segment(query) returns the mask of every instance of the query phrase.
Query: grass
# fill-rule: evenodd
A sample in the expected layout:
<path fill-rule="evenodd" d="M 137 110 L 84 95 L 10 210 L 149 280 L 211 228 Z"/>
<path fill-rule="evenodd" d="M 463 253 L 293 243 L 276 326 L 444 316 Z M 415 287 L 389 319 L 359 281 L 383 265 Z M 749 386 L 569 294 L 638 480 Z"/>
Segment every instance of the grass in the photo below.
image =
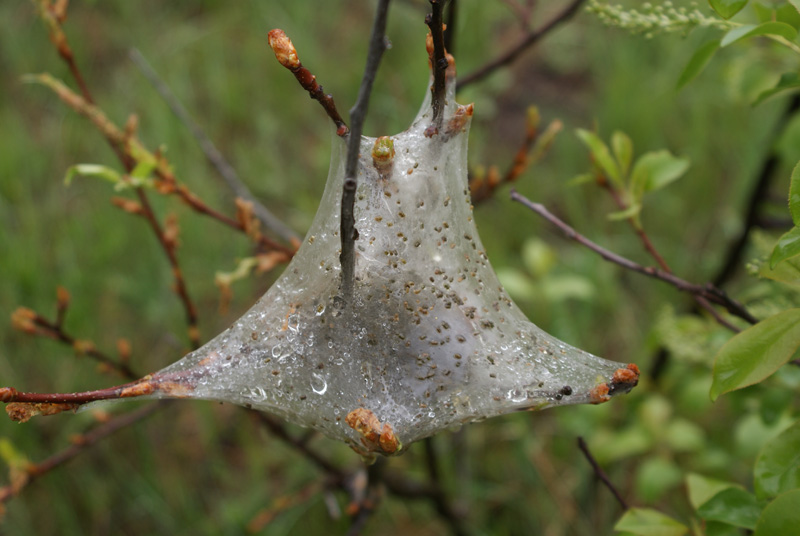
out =
<path fill-rule="evenodd" d="M 647 264 L 645 254 L 626 225 L 605 220 L 613 204 L 599 188 L 568 186 L 567 180 L 589 168 L 588 156 L 571 131 L 597 124 L 604 138 L 617 128 L 630 133 L 639 152 L 665 147 L 692 160 L 690 175 L 646 204 L 644 225 L 675 271 L 693 281 L 706 281 L 719 265 L 725 244 L 736 234 L 749 185 L 762 159 L 782 100 L 752 110 L 746 97 L 765 75 L 743 71 L 735 51 L 724 54 L 698 80 L 678 94 L 673 85 L 701 35 L 644 40 L 604 28 L 583 13 L 513 67 L 462 93 L 460 102 L 477 102 L 470 150 L 474 164 L 507 164 L 522 136 L 525 106 L 538 103 L 546 120 L 561 118 L 566 125 L 550 155 L 521 179 L 519 191 L 558 210 L 574 226 L 608 248 Z M 354 99 L 361 74 L 371 12 L 365 5 L 337 0 L 326 1 L 322 18 L 318 2 L 147 2 L 91 2 L 71 7 L 66 31 L 97 100 L 118 124 L 132 112 L 139 114 L 142 139 L 152 148 L 164 144 L 181 180 L 216 207 L 231 212 L 231 199 L 191 138 L 125 56 L 132 45 L 141 50 L 268 207 L 302 235 L 313 217 L 327 171 L 330 130 L 323 113 L 276 63 L 266 45 L 266 30 L 280 26 L 290 35 L 304 60 L 345 112 Z M 8 318 L 18 306 L 53 312 L 57 285 L 68 288 L 73 297 L 66 328 L 108 350 L 121 336 L 132 340 L 136 370 L 155 370 L 174 360 L 187 349 L 180 306 L 172 292 L 168 265 L 143 222 L 110 206 L 108 185 L 86 179 L 65 188 L 61 180 L 68 165 L 86 162 L 116 164 L 97 133 L 43 88 L 19 83 L 22 73 L 46 71 L 68 78 L 29 2 L 0 4 L 0 225 L 0 318 Z M 654 503 L 677 515 L 688 512 L 679 485 L 653 470 L 670 485 L 656 493 L 637 474 L 654 458 L 683 471 L 704 467 L 745 481 L 753 446 L 731 445 L 723 422 L 739 410 L 753 415 L 752 396 L 738 396 L 696 413 L 712 355 L 702 364 L 679 362 L 657 387 L 644 382 L 632 395 L 600 407 L 576 407 L 496 419 L 436 438 L 442 453 L 461 448 L 471 453 L 462 468 L 444 455 L 446 483 L 468 506 L 475 532 L 490 534 L 607 534 L 620 512 L 609 493 L 598 486 L 573 441 L 581 433 L 604 457 L 611 477 L 635 504 Z M 268 436 L 238 407 L 183 402 L 109 440 L 31 486 L 8 505 L 3 529 L 12 534 L 240 534 L 259 510 L 319 479 L 319 473 L 295 452 Z M 667 305 L 683 309 L 687 299 L 666 286 L 618 270 L 560 238 L 502 192 L 475 213 L 494 267 L 525 272 L 519 249 L 534 236 L 544 239 L 558 256 L 557 272 L 584 277 L 594 291 L 590 299 L 547 302 L 536 296 L 514 296 L 539 326 L 580 347 L 649 369 L 657 319 Z M 167 200 L 155 201 L 159 214 L 175 211 L 181 219 L 181 261 L 200 312 L 204 339 L 220 331 L 259 296 L 276 274 L 237 284 L 232 312 L 220 316 L 214 272 L 233 269 L 236 259 L 249 254 L 247 241 Z M 394 45 L 381 68 L 365 130 L 371 135 L 402 130 L 413 116 L 426 85 L 424 1 L 395 2 L 388 31 Z M 0 384 L 41 391 L 78 390 L 112 383 L 91 361 L 49 341 L 34 340 L 0 323 Z M 500 2 L 463 3 L 456 51 L 460 72 L 469 72 L 512 41 L 513 24 Z M 84 413 L 36 420 L 22 427 L 0 420 L 0 436 L 34 462 L 62 447 L 93 418 Z M 389 498 L 368 527 L 367 534 L 439 534 L 443 529 L 430 505 Z M 651 393 L 663 393 L 668 413 L 701 428 L 702 449 L 692 450 L 636 442 L 664 431 L 645 429 Z M 344 520 L 331 524 L 320 494 L 278 516 L 265 534 L 325 534 L 346 527 Z M 312 444 L 344 464 L 355 464 L 355 456 L 346 448 L 319 437 Z M 407 473 L 423 475 L 421 447 L 390 463 Z M 746 426 L 771 433 L 777 425 L 760 421 Z"/>

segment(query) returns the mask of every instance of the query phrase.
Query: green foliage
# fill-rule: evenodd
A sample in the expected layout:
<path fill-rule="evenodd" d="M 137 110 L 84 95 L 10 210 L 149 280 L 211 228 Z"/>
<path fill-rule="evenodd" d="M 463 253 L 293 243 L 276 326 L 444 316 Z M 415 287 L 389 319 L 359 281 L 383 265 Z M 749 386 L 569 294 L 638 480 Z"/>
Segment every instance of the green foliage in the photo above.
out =
<path fill-rule="evenodd" d="M 688 533 L 688 528 L 684 525 L 672 518 L 656 510 L 645 508 L 632 508 L 626 512 L 615 526 L 615 530 L 619 531 L 623 535 L 650 536 L 682 536 Z"/>

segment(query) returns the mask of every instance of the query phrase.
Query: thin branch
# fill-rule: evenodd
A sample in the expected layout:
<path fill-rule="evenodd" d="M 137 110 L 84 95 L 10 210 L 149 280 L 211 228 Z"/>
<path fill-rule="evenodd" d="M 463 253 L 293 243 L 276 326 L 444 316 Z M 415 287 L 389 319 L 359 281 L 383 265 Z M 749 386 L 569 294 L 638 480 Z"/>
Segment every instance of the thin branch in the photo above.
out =
<path fill-rule="evenodd" d="M 441 476 L 439 468 L 439 458 L 435 448 L 434 438 L 430 437 L 424 440 L 427 467 L 429 479 L 431 486 L 435 491 L 431 498 L 438 514 L 450 527 L 453 535 L 460 536 L 468 534 L 461 517 L 454 511 L 442 485 Z"/>
<path fill-rule="evenodd" d="M 379 0 L 372 28 L 367 59 L 357 99 L 350 111 L 351 127 L 349 134 L 341 207 L 340 228 L 341 247 L 340 262 L 342 270 L 342 293 L 345 301 L 349 301 L 353 291 L 355 272 L 355 240 L 359 237 L 355 227 L 354 208 L 357 183 L 356 173 L 363 126 L 368 108 L 371 91 L 382 56 L 387 47 L 385 32 L 390 0 Z"/>
<path fill-rule="evenodd" d="M 59 467 L 84 452 L 90 447 L 121 429 L 129 426 L 153 414 L 167 405 L 168 401 L 160 401 L 114 418 L 88 432 L 77 437 L 71 446 L 47 458 L 36 464 L 32 464 L 25 468 L 25 477 L 22 481 L 8 485 L 0 489 L 0 503 L 4 503 L 20 493 L 27 486 L 36 479 Z"/>
<path fill-rule="evenodd" d="M 59 300 L 59 316 L 56 322 L 51 322 L 31 309 L 19 308 L 12 314 L 12 322 L 15 328 L 32 335 L 53 339 L 74 349 L 76 353 L 87 356 L 107 367 L 130 379 L 134 379 L 140 377 L 130 367 L 127 363 L 114 359 L 97 349 L 91 341 L 78 340 L 63 329 L 63 323 L 66 306 L 62 306 L 63 301 Z"/>
<path fill-rule="evenodd" d="M 647 252 L 656 262 L 665 273 L 672 273 L 670 266 L 656 248 L 649 236 L 640 223 L 633 217 L 628 217 L 627 221 L 634 230 L 642 243 L 644 248 Z M 697 295 L 693 295 L 693 298 L 700 307 L 705 310 L 714 318 L 716 322 L 734 333 L 739 333 L 741 330 L 733 324 L 722 317 L 704 297 Z M 610 181 L 604 179 L 601 184 L 606 188 L 621 211 L 627 210 L 629 207 L 620 195 L 618 191 L 613 188 Z"/>
<path fill-rule="evenodd" d="M 268 34 L 268 42 L 275 54 L 277 60 L 286 68 L 290 70 L 303 88 L 308 92 L 312 99 L 317 100 L 334 123 L 337 128 L 337 134 L 344 137 L 348 132 L 348 128 L 338 111 L 331 95 L 324 93 L 322 86 L 317 83 L 316 78 L 308 69 L 303 66 L 298 57 L 296 49 L 284 31 L 280 29 L 273 29 Z"/>
<path fill-rule="evenodd" d="M 450 0 L 448 10 L 446 27 L 444 35 L 444 49 L 452 55 L 455 55 L 455 36 L 457 24 L 458 10 L 458 0 Z"/>
<path fill-rule="evenodd" d="M 445 104 L 446 76 L 447 69 L 449 64 L 446 55 L 444 40 L 443 11 L 446 0 L 429 0 L 431 7 L 431 12 L 426 17 L 425 22 L 429 27 L 432 39 L 433 49 L 431 64 L 434 80 L 432 88 L 432 104 L 433 114 L 432 123 L 429 128 L 431 136 L 440 130 L 442 124 Z M 426 129 L 426 136 L 430 133 Z"/>
<path fill-rule="evenodd" d="M 521 54 L 563 23 L 567 21 L 577 13 L 585 0 L 573 0 L 567 7 L 542 26 L 521 37 L 519 41 L 507 51 L 478 69 L 462 78 L 458 82 L 457 89 L 460 90 L 475 82 L 479 81 L 485 78 L 501 67 L 509 64 L 518 58 Z"/>
<path fill-rule="evenodd" d="M 235 196 L 253 203 L 253 210 L 255 215 L 264 225 L 268 229 L 290 243 L 298 241 L 299 236 L 275 216 L 261 203 L 256 199 L 235 170 L 217 148 L 197 122 L 193 120 L 183 105 L 138 49 L 132 48 L 129 53 L 130 58 L 166 103 L 175 116 L 187 127 L 198 144 L 209 162 L 223 179 L 225 183 Z"/>
<path fill-rule="evenodd" d="M 643 266 L 606 249 L 598 245 L 579 233 L 573 228 L 547 210 L 543 205 L 531 201 L 512 189 L 511 196 L 512 200 L 519 202 L 551 223 L 562 231 L 566 237 L 577 242 L 598 254 L 607 261 L 617 264 L 627 269 L 668 283 L 681 291 L 700 296 L 711 302 L 725 307 L 730 313 L 743 319 L 749 323 L 754 324 L 759 321 L 750 314 L 742 304 L 727 296 L 725 292 L 711 284 L 701 285 L 691 283 L 659 268 Z"/>
<path fill-rule="evenodd" d="M 612 493 L 623 509 L 624 510 L 628 510 L 630 506 L 613 484 L 603 470 L 599 466 L 589 450 L 587 445 L 582 437 L 578 437 L 577 440 L 579 448 L 586 458 L 592 467 L 596 475 L 606 486 Z"/>
<path fill-rule="evenodd" d="M 778 139 L 785 130 L 789 120 L 800 108 L 800 95 L 795 94 L 790 100 L 773 131 L 770 141 L 768 155 L 763 161 L 756 181 L 748 198 L 748 204 L 745 211 L 743 226 L 738 236 L 729 246 L 725 259 L 713 280 L 715 285 L 722 286 L 731 278 L 741 264 L 741 260 L 752 229 L 759 225 L 759 209 L 761 204 L 766 198 L 780 160 L 774 147 Z"/>

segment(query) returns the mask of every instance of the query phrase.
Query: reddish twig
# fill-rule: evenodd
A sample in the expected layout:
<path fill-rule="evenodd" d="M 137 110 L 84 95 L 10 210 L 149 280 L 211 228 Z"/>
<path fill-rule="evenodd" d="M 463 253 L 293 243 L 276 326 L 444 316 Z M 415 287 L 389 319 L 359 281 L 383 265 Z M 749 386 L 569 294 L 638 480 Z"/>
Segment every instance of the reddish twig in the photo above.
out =
<path fill-rule="evenodd" d="M 560 25 L 574 16 L 585 1 L 586 0 L 573 0 L 567 7 L 538 29 L 533 30 L 521 37 L 516 44 L 507 51 L 459 80 L 457 88 L 460 90 L 477 81 L 484 79 L 499 68 L 509 64 L 515 60 L 525 51 Z"/>
<path fill-rule="evenodd" d="M 732 314 L 739 317 L 752 324 L 757 323 L 757 319 L 750 314 L 742 304 L 729 297 L 720 289 L 710 284 L 702 285 L 693 284 L 670 273 L 658 268 L 643 266 L 606 249 L 598 245 L 579 233 L 573 228 L 547 210 L 543 205 L 531 201 L 512 189 L 511 196 L 512 200 L 519 202 L 551 223 L 562 231 L 566 237 L 577 242 L 598 254 L 606 260 L 629 270 L 664 281 L 681 291 L 700 296 L 711 302 L 723 306 Z"/>
<path fill-rule="evenodd" d="M 58 315 L 55 323 L 48 320 L 31 309 L 19 308 L 12 314 L 12 322 L 15 328 L 32 335 L 49 338 L 69 346 L 78 354 L 87 356 L 125 377 L 132 379 L 139 377 L 130 367 L 127 363 L 115 360 L 97 349 L 92 341 L 79 340 L 66 332 L 63 328 L 64 315 L 66 314 L 67 304 L 66 300 L 61 299 L 63 289 L 59 288 Z"/>
<path fill-rule="evenodd" d="M 282 29 L 273 29 L 268 34 L 268 42 L 275 54 L 276 58 L 285 68 L 289 69 L 304 89 L 308 92 L 312 99 L 317 100 L 334 123 L 337 128 L 337 134 L 344 137 L 348 132 L 348 128 L 338 111 L 331 95 L 324 93 L 322 86 L 317 83 L 316 78 L 308 69 L 303 66 L 298 57 L 297 52 L 291 41 Z"/>
<path fill-rule="evenodd" d="M 605 473 L 600 467 L 590 452 L 587 445 L 582 437 L 578 437 L 577 440 L 579 448 L 586 458 L 592 467 L 596 476 L 600 479 L 611 492 L 624 510 L 628 510 L 630 506 L 613 484 Z"/>
<path fill-rule="evenodd" d="M 47 458 L 36 464 L 31 464 L 25 468 L 24 477 L 19 481 L 0 488 L 0 503 L 4 503 L 17 495 L 33 481 L 59 467 L 84 452 L 90 447 L 121 429 L 129 426 L 151 415 L 166 406 L 167 401 L 161 401 L 157 403 L 148 405 L 110 420 L 90 431 L 75 437 L 71 446 Z"/>
<path fill-rule="evenodd" d="M 491 165 L 486 174 L 474 174 L 470 177 L 469 186 L 473 204 L 477 204 L 491 197 L 499 186 L 515 182 L 531 164 L 539 160 L 547 151 L 551 145 L 556 135 L 562 129 L 562 123 L 555 119 L 540 136 L 538 128 L 539 117 L 536 109 L 532 107 L 529 111 L 529 116 L 526 122 L 526 134 L 523 141 L 506 173 L 501 177 L 496 167 Z"/>
<path fill-rule="evenodd" d="M 630 217 L 626 219 L 634 230 L 642 243 L 643 247 L 647 252 L 656 262 L 665 273 L 672 273 L 671 268 L 663 257 L 658 251 L 641 224 L 634 217 Z M 700 295 L 694 293 L 693 298 L 699 306 L 705 310 L 714 318 L 716 322 L 734 333 L 742 331 L 733 324 L 722 317 L 714 308 L 707 299 Z M 614 188 L 608 180 L 604 178 L 598 182 L 607 189 L 620 210 L 624 211 L 628 209 L 628 205 Z"/>

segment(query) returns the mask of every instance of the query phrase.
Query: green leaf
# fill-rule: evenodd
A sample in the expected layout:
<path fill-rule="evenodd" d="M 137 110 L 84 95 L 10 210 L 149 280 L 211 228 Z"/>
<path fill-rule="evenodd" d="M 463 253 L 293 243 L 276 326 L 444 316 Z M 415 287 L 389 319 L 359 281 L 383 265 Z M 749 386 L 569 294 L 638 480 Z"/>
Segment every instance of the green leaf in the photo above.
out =
<path fill-rule="evenodd" d="M 537 238 L 533 238 L 526 241 L 523 245 L 521 255 L 524 264 L 529 273 L 537 279 L 545 277 L 557 263 L 557 255 L 556 250 L 542 240 Z"/>
<path fill-rule="evenodd" d="M 686 478 L 686 483 L 690 502 L 695 510 L 699 509 L 703 504 L 722 491 L 736 487 L 741 487 L 737 484 L 707 477 L 694 473 L 689 473 Z"/>
<path fill-rule="evenodd" d="M 725 19 L 729 19 L 732 17 L 744 8 L 748 2 L 748 0 L 708 0 L 711 6 L 719 15 Z"/>
<path fill-rule="evenodd" d="M 789 204 L 790 211 L 793 221 L 796 226 L 800 226 L 800 163 L 799 161 L 793 170 L 790 181 Z"/>
<path fill-rule="evenodd" d="M 779 238 L 771 254 L 769 264 L 772 269 L 781 262 L 796 256 L 800 253 L 800 227 L 796 226 Z"/>
<path fill-rule="evenodd" d="M 113 169 L 106 166 L 95 164 L 78 164 L 70 167 L 67 171 L 64 180 L 65 185 L 69 186 L 72 182 L 75 176 L 99 178 L 118 185 L 121 181 L 121 175 Z"/>
<path fill-rule="evenodd" d="M 675 462 L 664 457 L 658 456 L 646 458 L 640 465 L 637 471 L 635 480 L 636 490 L 636 496 L 645 502 L 650 503 L 660 500 L 666 492 L 681 482 L 682 476 L 682 472 Z"/>
<path fill-rule="evenodd" d="M 800 308 L 786 310 L 766 319 L 734 336 L 721 348 L 714 361 L 713 378 L 710 394 L 712 401 L 722 394 L 760 382 L 772 374 L 792 357 L 800 344 Z"/>
<path fill-rule="evenodd" d="M 595 180 L 595 176 L 590 173 L 586 173 L 575 176 L 566 183 L 570 186 L 575 186 L 591 182 Z"/>
<path fill-rule="evenodd" d="M 794 6 L 800 13 L 800 0 L 788 0 L 791 5 Z"/>
<path fill-rule="evenodd" d="M 797 30 L 790 25 L 782 22 L 767 22 L 757 25 L 745 25 L 732 29 L 722 38 L 720 46 L 724 47 L 742 39 L 763 35 L 774 35 L 783 37 L 789 40 L 794 40 L 797 35 Z"/>
<path fill-rule="evenodd" d="M 765 444 L 754 465 L 754 485 L 756 494 L 760 498 L 772 498 L 792 489 L 800 488 L 800 420 L 782 433 Z"/>
<path fill-rule="evenodd" d="M 622 531 L 639 536 L 683 536 L 688 532 L 688 528 L 683 524 L 664 514 L 656 510 L 647 508 L 630 508 L 617 523 L 614 528 L 617 531 Z"/>
<path fill-rule="evenodd" d="M 762 91 L 757 97 L 753 103 L 753 106 L 757 106 L 771 97 L 777 94 L 787 90 L 800 88 L 800 75 L 794 71 L 789 73 L 784 73 L 776 85 L 769 89 Z"/>
<path fill-rule="evenodd" d="M 132 178 L 138 178 L 143 179 L 149 177 L 157 165 L 157 161 L 154 159 L 146 159 L 138 162 L 130 174 Z"/>
<path fill-rule="evenodd" d="M 618 211 L 611 213 L 607 216 L 610 221 L 616 221 L 625 220 L 637 216 L 640 212 L 643 206 L 639 203 L 636 203 L 623 210 Z"/>
<path fill-rule="evenodd" d="M 761 512 L 757 499 L 754 495 L 740 488 L 729 488 L 718 493 L 697 509 L 697 515 L 704 519 L 718 521 L 744 528 L 754 529 Z"/>
<path fill-rule="evenodd" d="M 681 89 L 692 80 L 698 76 L 706 67 L 720 46 L 720 40 L 713 40 L 702 45 L 696 50 L 685 67 L 678 80 L 676 89 Z"/>
<path fill-rule="evenodd" d="M 765 507 L 761 514 L 755 529 L 754 536 L 772 536 L 796 534 L 800 523 L 800 489 L 796 489 L 785 493 L 779 496 Z"/>
<path fill-rule="evenodd" d="M 683 176 L 689 167 L 689 159 L 676 157 L 666 150 L 660 150 L 643 154 L 637 161 L 634 167 L 631 180 L 631 190 L 637 199 L 645 193 L 663 188 Z"/>
<path fill-rule="evenodd" d="M 800 288 L 800 256 L 787 259 L 777 264 L 774 268 L 770 268 L 768 263 L 763 263 L 759 269 L 759 276 Z"/>
<path fill-rule="evenodd" d="M 619 131 L 615 131 L 612 135 L 611 139 L 611 143 L 614 155 L 620 167 L 622 176 L 626 176 L 630 168 L 633 154 L 633 143 L 629 136 L 623 132 Z"/>
<path fill-rule="evenodd" d="M 609 180 L 611 180 L 616 188 L 620 190 L 624 188 L 624 186 L 618 165 L 612 157 L 607 145 L 603 142 L 601 138 L 594 133 L 583 129 L 577 129 L 576 133 L 579 138 L 588 147 L 595 162 L 601 169 Z"/>
<path fill-rule="evenodd" d="M 799 0 L 790 0 L 790 2 L 795 2 L 795 6 L 789 3 L 774 5 L 765 5 L 759 2 L 754 3 L 753 7 L 759 22 L 764 22 L 773 21 L 784 22 L 791 25 L 796 28 L 800 28 L 800 13 L 796 6 L 800 4 Z"/>

